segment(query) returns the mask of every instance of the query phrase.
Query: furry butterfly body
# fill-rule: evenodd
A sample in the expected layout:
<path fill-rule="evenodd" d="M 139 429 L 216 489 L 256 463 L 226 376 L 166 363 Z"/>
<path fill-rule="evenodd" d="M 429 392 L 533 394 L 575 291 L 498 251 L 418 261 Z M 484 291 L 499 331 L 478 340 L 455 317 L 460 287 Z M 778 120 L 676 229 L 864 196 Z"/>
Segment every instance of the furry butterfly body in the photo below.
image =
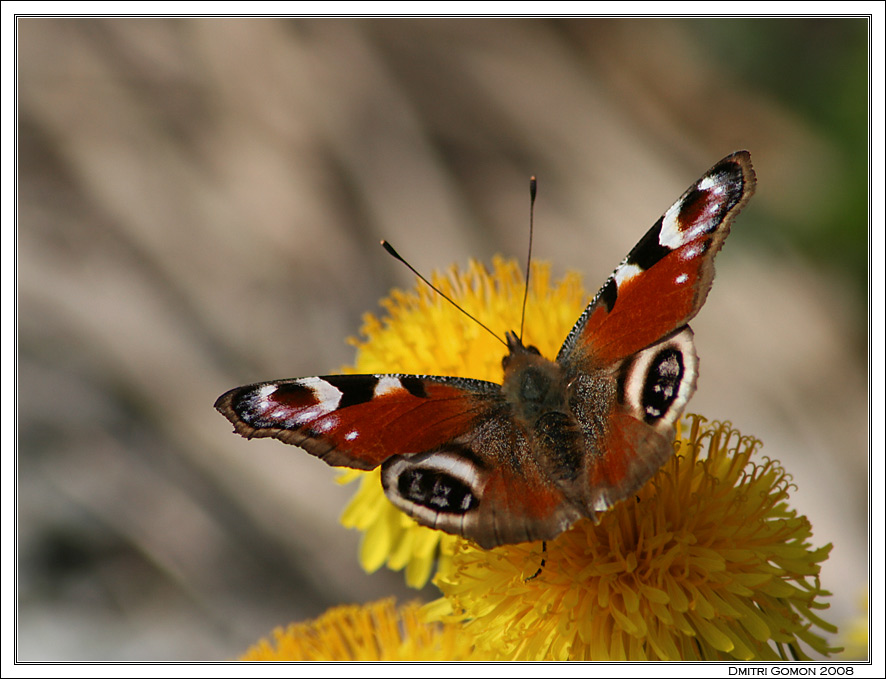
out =
<path fill-rule="evenodd" d="M 673 453 L 674 424 L 695 389 L 699 365 L 688 323 L 702 307 L 713 280 L 713 259 L 728 234 L 731 222 L 753 193 L 755 180 L 748 152 L 737 152 L 716 163 L 660 218 L 619 265 L 581 315 L 554 360 L 547 359 L 512 332 L 507 333 L 502 384 L 464 378 L 397 374 L 320 376 L 260 383 L 234 389 L 221 396 L 214 405 L 244 437 L 273 437 L 302 448 L 332 465 L 369 470 L 380 466 L 384 492 L 393 503 L 422 524 L 471 539 L 484 548 L 515 542 L 552 539 L 582 517 L 595 517 L 642 486 Z"/>

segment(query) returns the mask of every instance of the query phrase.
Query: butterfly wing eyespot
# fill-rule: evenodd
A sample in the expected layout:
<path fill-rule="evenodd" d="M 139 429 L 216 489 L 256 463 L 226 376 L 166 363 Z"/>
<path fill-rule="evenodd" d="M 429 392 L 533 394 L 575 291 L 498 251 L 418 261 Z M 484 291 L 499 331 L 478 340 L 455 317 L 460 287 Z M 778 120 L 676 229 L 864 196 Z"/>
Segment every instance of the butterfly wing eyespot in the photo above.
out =
<path fill-rule="evenodd" d="M 681 331 L 637 353 L 622 363 L 619 369 L 619 402 L 636 418 L 666 433 L 671 429 L 695 390 L 698 373 L 698 359 L 695 351 L 692 331 L 687 325 Z"/>
<path fill-rule="evenodd" d="M 511 428 L 500 423 L 493 430 L 472 441 L 473 449 L 462 443 L 453 443 L 425 453 L 393 456 L 382 465 L 382 484 L 389 501 L 423 525 L 468 538 L 486 550 L 500 545 L 554 538 L 583 515 L 581 508 L 567 500 L 560 487 L 550 481 L 542 465 L 532 457 L 524 442 L 513 447 L 512 430 L 501 439 L 502 430 Z M 486 451 L 497 449 L 503 457 L 485 455 Z"/>
<path fill-rule="evenodd" d="M 423 524 L 453 532 L 464 532 L 463 524 L 478 512 L 488 476 L 486 465 L 474 455 L 470 449 L 463 446 L 448 445 L 435 450 L 411 455 L 396 455 L 387 459 L 382 465 L 381 480 L 385 493 L 395 505 Z"/>

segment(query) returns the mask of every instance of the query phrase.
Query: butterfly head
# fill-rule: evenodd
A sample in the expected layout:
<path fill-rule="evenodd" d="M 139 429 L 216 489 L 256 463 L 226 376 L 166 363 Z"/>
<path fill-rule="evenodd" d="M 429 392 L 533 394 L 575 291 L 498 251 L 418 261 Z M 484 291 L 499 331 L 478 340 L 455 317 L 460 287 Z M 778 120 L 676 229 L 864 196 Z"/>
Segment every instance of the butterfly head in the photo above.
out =
<path fill-rule="evenodd" d="M 504 375 L 502 389 L 505 396 L 512 405 L 517 416 L 527 422 L 532 422 L 545 410 L 563 408 L 564 392 L 562 383 L 563 372 L 557 364 L 543 357 L 537 347 L 524 345 L 515 332 L 507 331 L 506 338 L 509 352 L 502 360 Z"/>
<path fill-rule="evenodd" d="M 509 353 L 502 358 L 502 366 L 506 371 L 515 358 L 523 354 L 531 354 L 539 357 L 542 353 L 534 346 L 531 345 L 527 346 L 522 343 L 522 339 L 513 331 L 506 331 L 506 344 Z"/>

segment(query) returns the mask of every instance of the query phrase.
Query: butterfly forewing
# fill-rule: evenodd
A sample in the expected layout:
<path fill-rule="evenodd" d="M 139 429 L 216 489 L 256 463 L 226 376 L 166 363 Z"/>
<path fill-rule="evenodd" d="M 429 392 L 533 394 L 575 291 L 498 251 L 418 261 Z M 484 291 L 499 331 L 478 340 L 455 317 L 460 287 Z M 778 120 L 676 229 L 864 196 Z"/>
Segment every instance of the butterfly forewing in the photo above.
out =
<path fill-rule="evenodd" d="M 372 470 L 392 455 L 422 452 L 451 441 L 454 437 L 470 430 L 500 399 L 500 386 L 493 383 L 467 379 L 402 375 L 332 375 L 261 383 L 233 389 L 220 397 L 214 406 L 233 423 L 238 433 L 248 437 L 272 437 L 303 448 L 333 465 Z"/>
<path fill-rule="evenodd" d="M 687 324 L 698 313 L 706 298 L 714 276 L 713 259 L 727 235 L 732 221 L 754 192 L 755 180 L 749 154 L 743 150 L 724 158 L 688 189 L 683 195 L 652 227 L 616 269 L 581 316 L 560 350 L 557 361 L 590 369 L 613 364 L 658 341 Z"/>

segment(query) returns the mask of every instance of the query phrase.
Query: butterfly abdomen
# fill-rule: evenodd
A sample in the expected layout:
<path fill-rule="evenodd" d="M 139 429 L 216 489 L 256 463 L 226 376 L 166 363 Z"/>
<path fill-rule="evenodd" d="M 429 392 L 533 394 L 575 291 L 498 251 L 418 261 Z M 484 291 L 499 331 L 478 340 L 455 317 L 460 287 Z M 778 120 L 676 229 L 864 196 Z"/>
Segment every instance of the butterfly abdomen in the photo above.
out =
<path fill-rule="evenodd" d="M 582 470 L 584 451 L 580 431 L 576 421 L 571 415 L 560 412 L 547 412 L 536 420 L 533 433 L 536 448 L 546 462 L 548 476 L 559 483 L 572 483 L 579 477 Z"/>

